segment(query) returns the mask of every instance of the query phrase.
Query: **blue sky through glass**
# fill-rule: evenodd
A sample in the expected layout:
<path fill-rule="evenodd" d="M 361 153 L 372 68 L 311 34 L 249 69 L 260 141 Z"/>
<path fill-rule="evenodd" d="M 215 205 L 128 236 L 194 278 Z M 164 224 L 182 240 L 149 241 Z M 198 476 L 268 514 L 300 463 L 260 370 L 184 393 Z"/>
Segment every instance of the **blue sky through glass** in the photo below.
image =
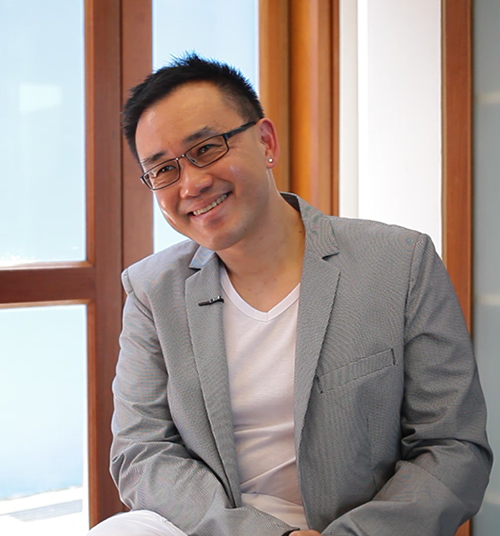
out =
<path fill-rule="evenodd" d="M 1 370 L 0 383 L 0 427 L 3 439 L 0 443 L 0 498 L 19 496 L 82 485 L 86 436 L 86 306 L 82 305 L 0 309 Z"/>
<path fill-rule="evenodd" d="M 0 266 L 28 262 L 70 260 L 83 260 L 85 255 L 84 120 L 84 53 L 83 2 L 58 0 L 22 0 L 3 0 L 0 4 L 0 49 L 2 53 L 2 66 L 0 92 L 2 127 L 0 131 L 0 159 L 4 164 L 0 187 Z"/>

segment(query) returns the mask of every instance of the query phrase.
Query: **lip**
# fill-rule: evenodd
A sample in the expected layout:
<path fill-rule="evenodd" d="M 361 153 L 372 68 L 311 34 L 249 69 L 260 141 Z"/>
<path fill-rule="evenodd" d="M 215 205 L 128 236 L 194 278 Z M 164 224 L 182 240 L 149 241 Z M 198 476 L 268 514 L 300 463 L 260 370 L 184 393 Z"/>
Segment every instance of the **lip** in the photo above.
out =
<path fill-rule="evenodd" d="M 229 195 L 229 192 L 220 195 L 212 201 L 208 202 L 204 201 L 202 206 L 200 206 L 189 212 L 190 216 L 197 218 L 204 215 L 210 213 L 215 207 L 222 205 Z"/>

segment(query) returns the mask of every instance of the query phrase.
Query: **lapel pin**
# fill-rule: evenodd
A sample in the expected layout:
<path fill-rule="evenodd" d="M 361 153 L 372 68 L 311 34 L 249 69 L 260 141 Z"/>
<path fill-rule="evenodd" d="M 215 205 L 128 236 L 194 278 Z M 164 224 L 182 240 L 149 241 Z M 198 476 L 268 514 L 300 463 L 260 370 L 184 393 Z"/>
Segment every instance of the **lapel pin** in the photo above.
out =
<path fill-rule="evenodd" d="M 197 305 L 201 306 L 210 305 L 217 302 L 224 302 L 224 299 L 222 298 L 223 297 L 219 295 L 206 301 L 199 302 L 199 304 Z"/>

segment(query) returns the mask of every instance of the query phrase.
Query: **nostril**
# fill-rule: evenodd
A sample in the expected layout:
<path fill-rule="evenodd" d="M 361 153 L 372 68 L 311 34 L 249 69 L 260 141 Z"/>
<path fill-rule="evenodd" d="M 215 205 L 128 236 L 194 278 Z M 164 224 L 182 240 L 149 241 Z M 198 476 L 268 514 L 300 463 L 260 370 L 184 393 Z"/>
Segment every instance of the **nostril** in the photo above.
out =
<path fill-rule="evenodd" d="M 181 197 L 190 197 L 197 196 L 207 191 L 212 187 L 213 179 L 211 175 L 199 168 L 193 168 L 193 166 L 185 166 L 185 167 L 180 176 L 180 187 L 181 185 L 180 193 Z"/>

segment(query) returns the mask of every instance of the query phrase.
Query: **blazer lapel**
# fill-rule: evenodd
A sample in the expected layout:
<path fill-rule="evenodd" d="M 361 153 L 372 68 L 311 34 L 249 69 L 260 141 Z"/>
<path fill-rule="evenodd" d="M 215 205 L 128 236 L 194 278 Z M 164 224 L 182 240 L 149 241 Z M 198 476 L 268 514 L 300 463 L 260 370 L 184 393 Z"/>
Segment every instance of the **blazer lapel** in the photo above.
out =
<path fill-rule="evenodd" d="M 221 301 L 209 302 L 221 294 L 219 270 L 219 261 L 215 254 L 210 255 L 204 248 L 200 248 L 190 267 L 202 268 L 186 281 L 186 304 L 195 360 L 207 413 L 219 455 L 227 480 L 228 487 L 232 494 L 232 500 L 236 506 L 240 502 L 239 481 L 233 430 L 229 386 L 228 371 L 222 320 L 223 303 Z"/>
<path fill-rule="evenodd" d="M 296 345 L 294 402 L 295 434 L 296 449 L 298 453 L 307 408 L 319 357 L 334 302 L 340 271 L 334 262 L 328 262 L 328 258 L 338 253 L 337 247 L 332 228 L 332 221 L 314 208 L 300 200 L 300 209 L 306 230 L 306 244 L 301 282 Z"/>

